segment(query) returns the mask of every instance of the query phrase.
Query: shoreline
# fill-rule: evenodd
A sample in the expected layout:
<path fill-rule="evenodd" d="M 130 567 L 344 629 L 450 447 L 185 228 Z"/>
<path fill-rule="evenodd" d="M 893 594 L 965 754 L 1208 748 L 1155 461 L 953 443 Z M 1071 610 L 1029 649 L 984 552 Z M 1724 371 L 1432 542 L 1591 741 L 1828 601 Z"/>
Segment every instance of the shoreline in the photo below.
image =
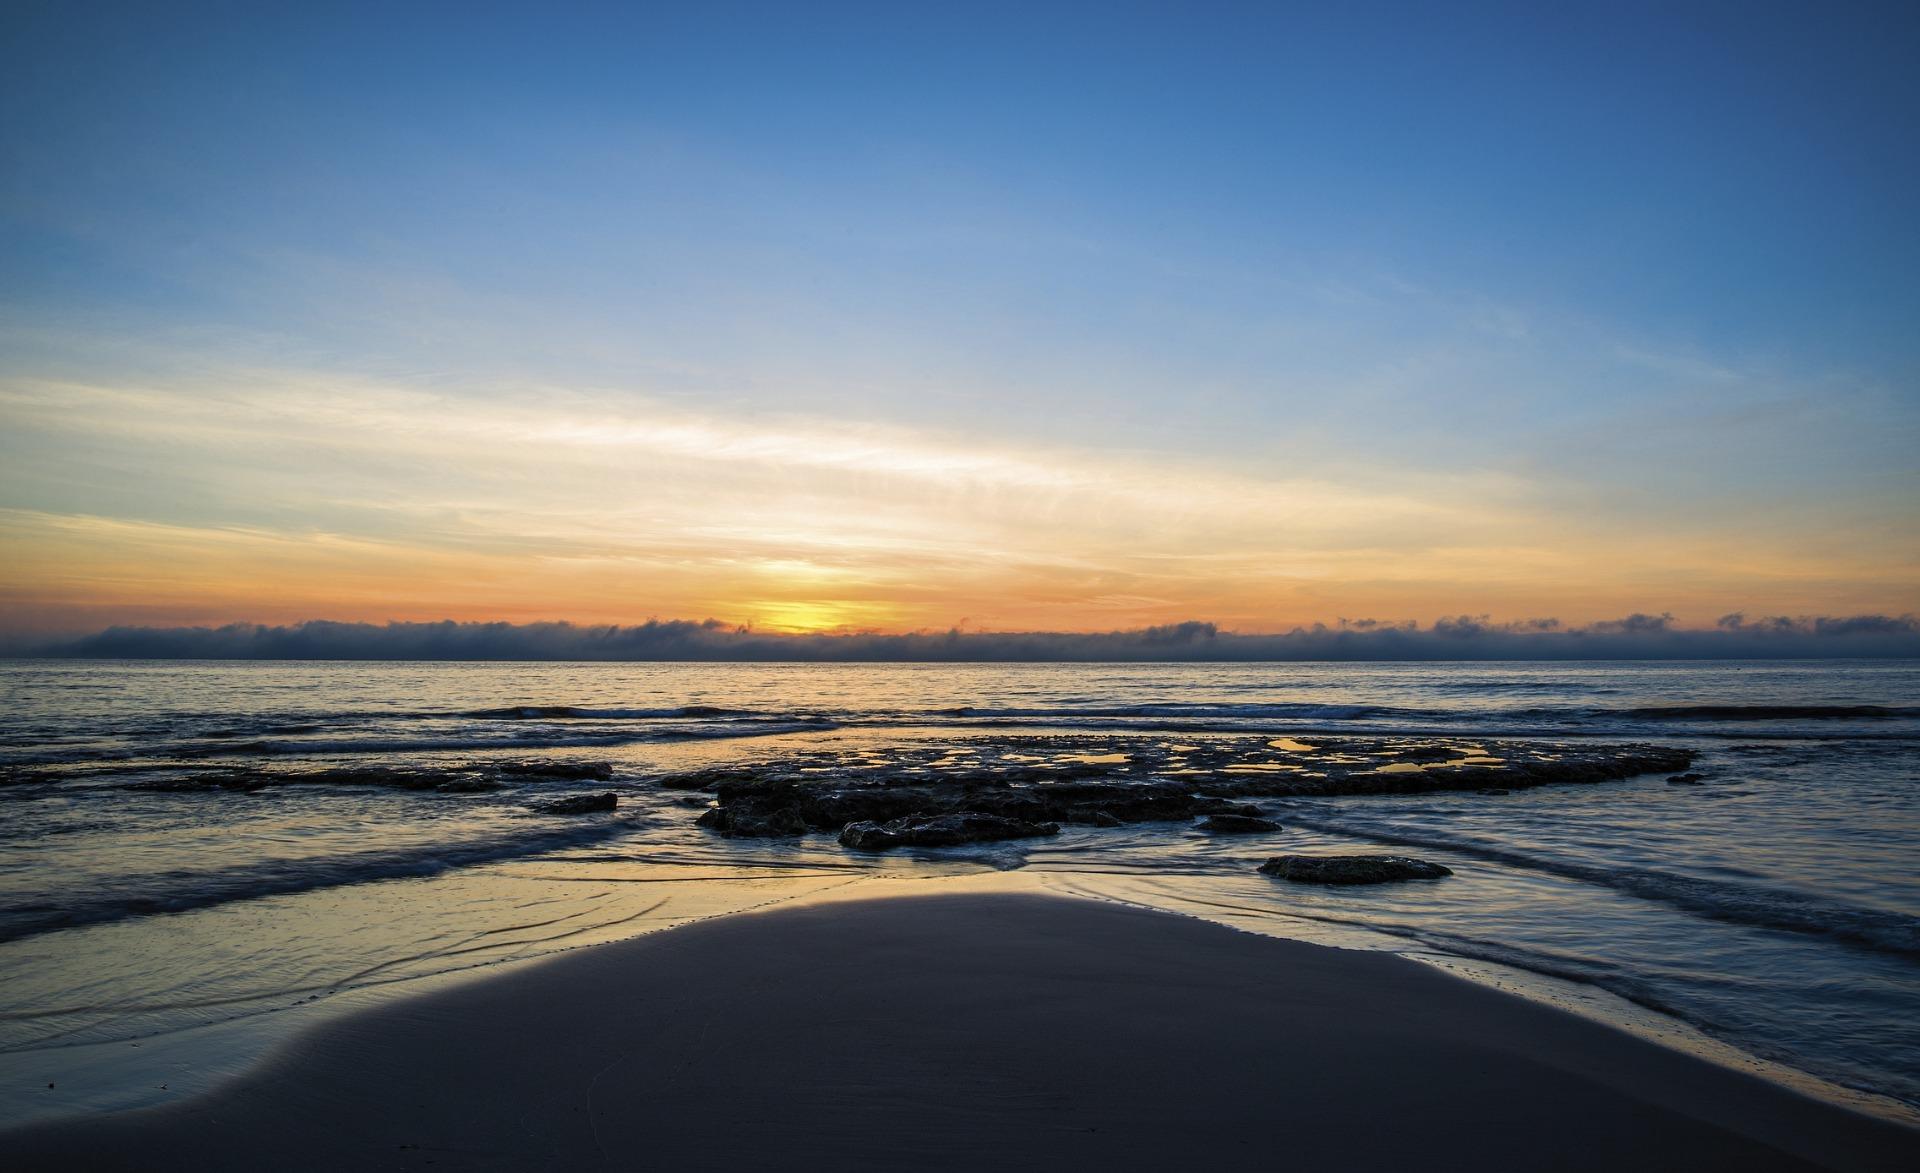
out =
<path fill-rule="evenodd" d="M 346 1015 L 304 1030 L 244 1076 L 188 1102 L 0 1132 L 0 1149 L 39 1167 L 298 1167 L 624 1167 L 619 1156 L 682 1167 L 749 1163 L 802 1136 L 819 1141 L 818 1165 L 1032 1163 L 1097 1159 L 1109 1164 L 1240 1159 L 1274 1145 L 1352 1160 L 1356 1145 L 1381 1147 L 1377 1158 L 1461 1168 L 1736 1160 L 1755 1168 L 1856 1168 L 1896 1168 L 1920 1157 L 1920 1134 L 1395 955 L 1329 948 L 1124 904 L 1032 894 L 846 895 L 719 917 L 558 955 Z M 1449 1150 L 1500 1128 L 1502 1155 Z M 729 1151 L 717 1137 L 745 1128 L 748 1149 Z M 1371 1119 L 1421 1121 L 1382 1136 Z"/>
<path fill-rule="evenodd" d="M 1100 873 L 1023 869 L 922 876 L 877 872 L 821 886 L 799 884 L 785 894 L 658 922 L 640 931 L 527 956 L 506 958 L 337 992 L 155 1034 L 0 1054 L 5 1101 L 0 1101 L 0 1133 L 125 1113 L 164 1109 L 220 1093 L 270 1062 L 276 1054 L 305 1034 L 403 1002 L 502 978 L 584 951 L 611 948 L 718 920 L 769 912 L 860 902 L 1010 895 L 1088 902 L 1195 921 L 1257 938 L 1395 957 L 1475 985 L 1570 1015 L 1835 1107 L 1907 1128 L 1920 1129 L 1920 1108 L 1884 1093 L 1852 1087 L 1720 1039 L 1687 1020 L 1590 983 L 1490 960 L 1437 950 L 1369 925 L 1304 914 L 1239 908 L 1204 898 L 1169 899 L 1164 891 L 1140 891 Z M 58 1079 L 58 1102 L 48 1104 L 54 1084 L 35 1080 Z"/>
<path fill-rule="evenodd" d="M 1294 938 L 1521 967 L 1489 977 L 1673 1042 L 1680 1023 L 1837 1090 L 1842 1103 L 1888 1096 L 1898 1120 L 1920 1105 L 1920 1050 L 1900 1011 L 1916 995 L 1914 882 L 1900 820 L 1873 814 L 1911 810 L 1912 747 L 1823 740 L 1724 747 L 1693 723 L 1601 721 L 1603 714 L 1739 699 L 1739 714 L 1710 728 L 1743 736 L 1781 723 L 1743 718 L 1810 697 L 1905 705 L 1916 673 L 1870 676 L 1842 669 L 1756 681 L 1722 672 L 1470 670 L 1443 671 L 826 673 L 801 681 L 779 673 L 445 671 L 421 694 L 413 674 L 282 672 L 259 690 L 229 673 L 68 673 L 9 719 L 15 729 L 59 731 L 55 742 L 135 755 L 5 793 L 17 818 L 0 850 L 15 866 L 11 908 L 115 917 L 1 946 L 0 1122 L 179 1099 L 253 1060 L 298 1027 L 366 1005 L 369 972 L 404 996 L 438 987 L 417 979 L 732 910 L 752 888 L 783 895 L 801 869 L 942 881 L 923 890 L 981 890 L 954 877 L 1018 869 L 1054 890 L 1112 897 Z M 1202 796 L 1285 783 L 1254 766 L 1312 766 L 1329 775 L 1437 764 L 1439 750 L 1479 754 L 1516 713 L 1557 713 L 1610 741 L 1652 741 L 1702 754 L 1705 778 L 1675 785 L 1658 775 L 1576 785 L 1235 801 L 1284 824 L 1271 836 L 1217 835 L 1182 820 L 1061 820 L 1057 837 L 882 853 L 851 852 L 830 833 L 731 839 L 705 825 L 719 788 L 680 789 L 697 774 L 925 789 L 944 803 L 975 777 L 1070 783 L 1090 803 L 1109 805 L 1162 774 Z M 1309 889 L 1256 874 L 1271 853 L 1372 852 L 1384 843 L 1454 869 L 1445 882 L 1354 891 Z M 1297 720 L 1239 719 L 1234 732 L 1163 734 L 1151 712 L 1303 710 L 1378 714 L 1298 738 Z M 900 729 L 889 715 L 1013 712 L 1129 714 L 1068 727 L 997 727 L 998 717 Z M 847 727 L 745 739 L 704 737 L 796 708 L 818 705 Z M 443 750 L 333 758 L 301 748 L 309 731 L 323 744 L 438 744 Z M 583 732 L 656 732 L 666 740 L 604 752 L 567 748 Z M 618 791 L 613 817 L 547 814 L 555 798 Z M 142 715 L 182 689 L 209 699 L 189 718 L 156 722 Z M 187 743 L 224 746 L 226 777 L 163 751 Z M 214 1037 L 201 1026 L 259 1009 L 259 1028 Z M 1444 748 L 1405 722 L 1454 713 Z M 583 834 L 618 823 L 609 840 L 556 848 L 547 833 Z M 121 1062 L 164 1050 L 185 1062 L 169 1072 Z M 513 752 L 460 749 L 492 735 L 515 738 Z M 512 850 L 492 863 L 470 856 L 475 842 Z M 92 712 L 70 702 L 132 691 Z"/>
<path fill-rule="evenodd" d="M 1094 901 L 1187 918 L 1260 937 L 1321 947 L 1393 956 L 1483 988 L 1564 1013 L 1730 1071 L 1747 1075 L 1834 1107 L 1909 1128 L 1920 1129 L 1920 1108 L 1882 1092 L 1849 1086 L 1795 1066 L 1748 1051 L 1667 1010 L 1646 1005 L 1597 984 L 1500 961 L 1449 952 L 1357 922 L 1335 922 L 1296 913 L 1260 912 L 1234 915 L 1212 905 L 1202 912 L 1082 884 L 1061 888 L 1049 883 L 1023 890 Z"/>

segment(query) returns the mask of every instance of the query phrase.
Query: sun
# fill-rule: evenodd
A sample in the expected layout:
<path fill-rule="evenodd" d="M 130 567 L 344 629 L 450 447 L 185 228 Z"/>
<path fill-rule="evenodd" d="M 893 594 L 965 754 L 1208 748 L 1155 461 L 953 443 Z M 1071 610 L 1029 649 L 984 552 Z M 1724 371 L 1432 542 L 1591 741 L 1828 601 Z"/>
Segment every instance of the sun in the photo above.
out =
<path fill-rule="evenodd" d="M 771 600 L 757 603 L 752 608 L 755 628 L 797 634 L 837 631 L 870 624 L 876 619 L 870 607 L 830 600 Z"/>

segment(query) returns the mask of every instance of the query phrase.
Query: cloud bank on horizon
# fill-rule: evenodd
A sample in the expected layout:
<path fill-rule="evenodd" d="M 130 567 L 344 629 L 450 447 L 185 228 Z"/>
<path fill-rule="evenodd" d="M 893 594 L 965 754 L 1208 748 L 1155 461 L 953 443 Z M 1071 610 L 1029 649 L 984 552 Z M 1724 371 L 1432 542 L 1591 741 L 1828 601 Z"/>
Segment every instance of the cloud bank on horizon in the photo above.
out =
<path fill-rule="evenodd" d="M 1411 621 L 1346 620 L 1271 634 L 1236 634 L 1199 620 L 1110 633 L 1028 632 L 797 633 L 765 632 L 717 621 L 653 620 L 638 625 L 576 625 L 569 623 L 348 623 L 316 621 L 280 626 L 233 624 L 218 628 L 115 627 L 80 639 L 45 643 L 27 649 L 46 656 L 100 658 L 593 661 L 992 662 L 1727 659 L 1920 656 L 1920 620 L 1914 616 L 1772 617 L 1723 616 L 1711 629 L 1681 629 L 1669 614 L 1640 614 L 1573 627 L 1550 618 L 1497 623 L 1484 616 L 1443 617 L 1424 629 Z"/>
<path fill-rule="evenodd" d="M 1791 7 L 1395 6 L 1108 6 L 1090 21 L 1062 6 L 644 5 L 405 6 L 103 3 L 21 6 L 0 46 L 0 637 L 14 647 L 111 628 L 568 619 L 586 631 L 654 615 L 723 615 L 758 632 L 1143 631 L 1206 614 L 1230 632 L 1286 632 L 1344 615 L 1559 615 L 1561 644 L 1598 640 L 1609 617 L 1670 608 L 1690 628 L 1725 614 L 1903 616 L 1920 608 L 1920 235 L 1912 232 L 1920 29 L 1907 5 L 1857 5 L 1844 19 Z M 1715 630 L 1711 638 L 1834 645 L 1825 633 Z M 1439 624 L 1342 638 L 1467 641 Z"/>

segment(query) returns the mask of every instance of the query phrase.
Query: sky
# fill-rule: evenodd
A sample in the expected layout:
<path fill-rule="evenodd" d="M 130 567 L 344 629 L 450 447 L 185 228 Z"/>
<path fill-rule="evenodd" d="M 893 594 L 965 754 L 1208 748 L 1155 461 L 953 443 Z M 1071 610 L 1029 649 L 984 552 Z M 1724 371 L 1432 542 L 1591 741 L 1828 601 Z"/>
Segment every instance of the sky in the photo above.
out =
<path fill-rule="evenodd" d="M 1725 616 L 1902 616 L 1920 599 L 1920 9 L 1910 4 L 378 4 L 114 4 L 13 2 L 0 13 L 0 634 L 236 623 L 706 619 L 768 631 L 1106 631 L 1200 619 L 1237 632 L 1461 615 L 1577 626 L 1643 613 L 1706 629 Z"/>

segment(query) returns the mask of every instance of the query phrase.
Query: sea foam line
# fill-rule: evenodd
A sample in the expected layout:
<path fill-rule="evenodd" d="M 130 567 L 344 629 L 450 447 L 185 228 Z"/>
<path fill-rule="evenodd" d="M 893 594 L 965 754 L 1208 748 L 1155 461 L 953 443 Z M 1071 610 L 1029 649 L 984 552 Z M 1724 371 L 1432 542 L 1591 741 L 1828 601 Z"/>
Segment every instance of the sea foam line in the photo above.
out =
<path fill-rule="evenodd" d="M 99 891 L 56 907 L 46 904 L 0 909 L 0 944 L 54 931 L 153 915 L 176 913 L 268 896 L 284 895 L 386 879 L 428 876 L 462 867 L 525 857 L 616 837 L 635 829 L 625 820 L 607 819 L 560 828 L 534 829 L 421 850 L 366 852 L 293 861 L 268 860 L 232 868 L 202 872 L 175 872 L 141 877 L 141 890 Z"/>
<path fill-rule="evenodd" d="M 1541 872 L 1609 888 L 1723 921 L 1834 938 L 1883 952 L 1920 957 L 1920 918 L 1889 911 L 1865 908 L 1780 889 L 1710 880 L 1649 868 L 1612 868 L 1534 854 L 1465 838 L 1433 833 L 1412 833 L 1388 825 L 1359 820 L 1327 819 L 1299 809 L 1284 816 L 1289 824 L 1396 845 L 1436 848 L 1523 870 Z"/>

